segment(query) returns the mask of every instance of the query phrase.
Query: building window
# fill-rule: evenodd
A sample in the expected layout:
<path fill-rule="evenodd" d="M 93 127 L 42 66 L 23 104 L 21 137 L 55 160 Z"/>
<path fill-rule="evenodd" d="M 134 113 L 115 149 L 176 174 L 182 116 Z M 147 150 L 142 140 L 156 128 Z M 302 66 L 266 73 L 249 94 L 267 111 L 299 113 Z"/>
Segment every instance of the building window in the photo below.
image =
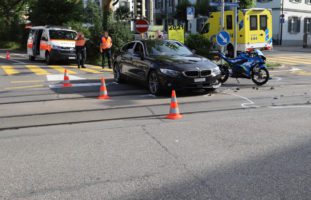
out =
<path fill-rule="evenodd" d="M 290 0 L 290 2 L 295 3 L 301 3 L 301 0 Z"/>
<path fill-rule="evenodd" d="M 300 31 L 300 18 L 296 17 L 289 17 L 288 20 L 288 32 L 291 33 L 299 33 Z"/>
<path fill-rule="evenodd" d="M 304 21 L 304 33 L 306 33 L 311 34 L 311 18 L 305 18 Z"/>
<path fill-rule="evenodd" d="M 233 26 L 232 21 L 232 15 L 227 15 L 226 18 L 226 29 L 228 30 L 232 30 Z"/>
<path fill-rule="evenodd" d="M 306 5 L 307 4 L 311 4 L 311 0 L 305 0 Z"/>
<path fill-rule="evenodd" d="M 250 18 L 250 30 L 257 30 L 258 28 L 257 19 L 257 15 L 251 15 Z"/>
<path fill-rule="evenodd" d="M 260 30 L 264 30 L 264 32 L 267 28 L 267 16 L 265 15 L 260 15 Z"/>

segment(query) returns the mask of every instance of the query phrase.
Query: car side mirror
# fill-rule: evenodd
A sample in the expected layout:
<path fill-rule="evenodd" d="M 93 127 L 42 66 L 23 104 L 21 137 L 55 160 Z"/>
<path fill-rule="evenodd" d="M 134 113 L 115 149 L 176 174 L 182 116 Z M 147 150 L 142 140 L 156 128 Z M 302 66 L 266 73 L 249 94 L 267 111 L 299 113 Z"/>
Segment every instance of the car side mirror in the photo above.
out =
<path fill-rule="evenodd" d="M 193 49 L 190 51 L 194 54 L 196 54 L 196 50 L 194 49 Z"/>

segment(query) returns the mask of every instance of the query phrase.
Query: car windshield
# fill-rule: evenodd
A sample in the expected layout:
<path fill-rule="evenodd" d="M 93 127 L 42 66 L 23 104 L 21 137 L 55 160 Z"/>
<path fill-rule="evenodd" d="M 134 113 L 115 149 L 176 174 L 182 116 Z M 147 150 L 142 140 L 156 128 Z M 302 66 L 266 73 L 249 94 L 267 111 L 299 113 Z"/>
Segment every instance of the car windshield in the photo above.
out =
<path fill-rule="evenodd" d="M 193 53 L 186 47 L 179 42 L 178 41 L 158 40 L 148 40 L 150 41 L 146 41 L 146 45 L 147 49 L 149 55 L 154 56 L 164 55 L 165 56 L 183 56 L 192 55 Z"/>
<path fill-rule="evenodd" d="M 76 32 L 71 31 L 59 30 L 51 30 L 49 31 L 50 37 L 51 39 L 55 39 L 70 40 L 74 40 L 76 36 Z"/>

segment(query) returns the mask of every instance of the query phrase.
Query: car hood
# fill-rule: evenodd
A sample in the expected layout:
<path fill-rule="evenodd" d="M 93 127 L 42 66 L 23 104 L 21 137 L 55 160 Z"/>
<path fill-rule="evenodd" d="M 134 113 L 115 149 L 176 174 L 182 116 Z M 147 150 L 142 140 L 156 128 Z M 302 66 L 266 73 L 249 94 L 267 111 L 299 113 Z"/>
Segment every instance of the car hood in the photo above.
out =
<path fill-rule="evenodd" d="M 210 69 L 217 67 L 217 65 L 208 59 L 201 56 L 195 55 L 191 55 L 189 56 L 153 56 L 152 58 L 159 66 L 160 67 L 164 67 L 169 69 L 173 69 L 181 71 L 188 70 L 198 70 L 199 67 L 199 70 Z"/>

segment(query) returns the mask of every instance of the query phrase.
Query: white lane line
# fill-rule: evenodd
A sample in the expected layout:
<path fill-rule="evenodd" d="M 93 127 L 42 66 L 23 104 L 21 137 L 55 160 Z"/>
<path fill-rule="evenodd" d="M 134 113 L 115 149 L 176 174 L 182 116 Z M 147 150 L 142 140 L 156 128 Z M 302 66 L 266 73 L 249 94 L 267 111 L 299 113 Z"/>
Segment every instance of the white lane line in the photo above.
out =
<path fill-rule="evenodd" d="M 16 63 L 25 65 L 27 63 L 19 61 L 18 60 L 10 59 L 7 61 L 12 61 Z M 0 58 L 5 59 L 6 59 L 6 57 L 0 56 Z M 13 64 L 14 64 L 14 63 L 13 62 Z"/>
<path fill-rule="evenodd" d="M 268 72 L 273 73 L 286 72 L 291 72 L 298 71 L 302 70 L 302 69 L 294 67 L 290 68 L 292 69 L 286 70 L 279 70 L 275 71 L 271 70 Z"/>
<path fill-rule="evenodd" d="M 280 77 L 273 77 L 275 76 L 271 77 L 272 79 L 269 81 L 281 81 L 283 79 Z"/>
<path fill-rule="evenodd" d="M 261 107 L 256 105 L 255 104 L 253 101 L 246 97 L 240 95 L 227 93 L 223 92 L 225 94 L 235 96 L 241 98 L 246 101 L 247 101 L 247 103 L 243 103 L 240 105 L 244 108 L 254 107 L 253 108 Z"/>
<path fill-rule="evenodd" d="M 64 75 L 62 74 L 55 74 L 51 75 L 47 75 L 46 78 L 47 76 L 47 81 L 52 81 L 50 82 L 55 81 L 63 81 L 64 79 Z M 71 75 L 67 75 L 69 76 L 69 80 L 84 80 L 87 78 L 83 78 L 78 76 Z"/>
<path fill-rule="evenodd" d="M 269 108 L 276 109 L 280 109 L 295 108 L 311 108 L 311 105 L 299 105 L 301 106 L 298 105 L 296 106 L 269 106 Z"/>
<path fill-rule="evenodd" d="M 86 87 L 95 86 L 99 86 L 102 84 L 100 83 L 75 83 L 74 85 L 73 83 L 71 87 Z M 53 84 L 48 86 L 52 89 L 59 88 L 63 88 L 63 84 Z"/>
<path fill-rule="evenodd" d="M 102 84 L 100 83 L 72 83 L 72 86 L 70 87 L 86 87 L 95 86 L 99 86 Z M 50 87 L 49 88 L 53 89 L 58 88 L 63 88 L 63 84 L 52 84 L 48 86 Z M 113 81 L 112 83 L 107 83 L 106 86 L 113 85 L 114 85 Z M 68 88 L 70 88 L 69 86 Z"/>

